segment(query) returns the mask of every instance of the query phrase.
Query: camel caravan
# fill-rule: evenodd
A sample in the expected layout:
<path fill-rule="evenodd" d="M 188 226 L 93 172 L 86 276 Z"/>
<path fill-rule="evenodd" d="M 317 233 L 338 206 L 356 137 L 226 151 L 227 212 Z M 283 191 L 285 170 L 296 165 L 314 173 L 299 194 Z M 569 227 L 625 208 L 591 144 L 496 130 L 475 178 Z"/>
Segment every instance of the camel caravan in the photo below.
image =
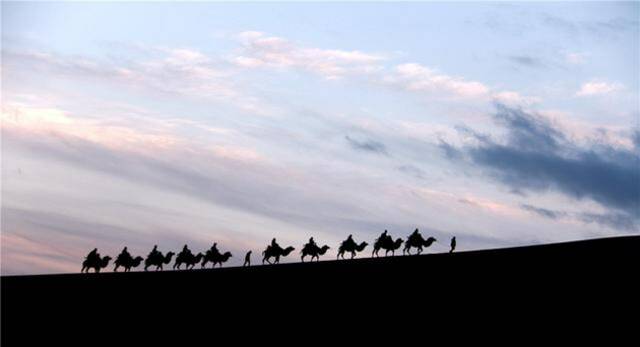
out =
<path fill-rule="evenodd" d="M 156 244 L 146 258 L 139 256 L 132 256 L 125 247 L 114 261 L 114 272 L 118 272 L 118 268 L 123 268 L 124 272 L 128 272 L 144 263 L 144 272 L 151 268 L 156 271 L 160 271 L 174 259 L 173 270 L 181 270 L 183 265 L 185 270 L 190 270 L 199 264 L 204 270 L 210 262 L 214 269 L 218 264 L 221 268 L 232 256 L 231 252 L 219 252 L 216 242 L 211 248 L 202 253 L 193 254 L 186 244 L 178 254 L 172 252 L 162 253 Z M 407 237 L 406 241 L 400 238 L 395 239 L 385 230 L 375 241 L 373 245 L 372 257 L 379 257 L 379 251 L 384 249 L 384 256 L 394 256 L 396 251 L 404 244 L 402 255 L 412 255 L 411 250 L 416 249 L 416 255 L 421 254 L 425 248 L 429 248 L 437 240 L 432 237 L 424 239 L 417 228 L 413 233 Z M 281 258 L 289 256 L 295 249 L 293 246 L 281 247 L 274 238 L 262 253 L 263 257 L 262 264 L 278 264 Z M 108 266 L 112 258 L 108 256 L 101 257 L 96 248 L 87 255 L 82 264 L 82 273 L 87 273 L 92 269 L 97 273 Z M 312 236 L 300 251 L 302 263 L 308 256 L 310 262 L 317 261 L 332 247 L 326 245 L 318 246 Z M 367 242 L 357 243 L 350 234 L 347 239 L 341 242 L 337 254 L 337 259 L 345 259 L 344 254 L 350 254 L 352 260 L 368 246 Z M 251 250 L 245 256 L 244 266 L 250 266 Z M 449 253 L 453 252 L 456 246 L 456 240 L 454 236 L 451 241 L 451 247 Z"/>

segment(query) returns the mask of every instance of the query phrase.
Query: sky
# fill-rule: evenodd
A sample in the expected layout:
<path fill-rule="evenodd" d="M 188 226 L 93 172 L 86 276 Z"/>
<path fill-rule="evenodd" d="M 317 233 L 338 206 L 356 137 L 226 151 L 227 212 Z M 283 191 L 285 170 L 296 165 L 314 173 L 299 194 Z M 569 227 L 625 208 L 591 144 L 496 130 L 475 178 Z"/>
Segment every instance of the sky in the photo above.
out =
<path fill-rule="evenodd" d="M 323 259 L 333 259 L 338 243 L 352 233 L 355 240 L 372 242 L 385 228 L 395 237 L 405 237 L 418 227 L 423 235 L 439 239 L 428 252 L 447 252 L 450 238 L 456 235 L 459 251 L 637 234 L 640 226 L 640 6 L 639 2 L 437 3 L 48 3 L 2 2 L 2 106 L 1 271 L 2 275 L 77 272 L 84 256 L 94 247 L 114 257 L 126 244 L 131 254 L 145 256 L 156 243 L 160 251 L 177 251 L 186 243 L 197 253 L 217 242 L 220 250 L 234 253 L 227 266 L 241 264 L 246 250 L 253 250 L 255 264 L 273 236 L 282 245 L 300 247 L 312 235 L 318 243 L 333 247 Z M 299 261 L 297 250 L 285 261 Z"/>

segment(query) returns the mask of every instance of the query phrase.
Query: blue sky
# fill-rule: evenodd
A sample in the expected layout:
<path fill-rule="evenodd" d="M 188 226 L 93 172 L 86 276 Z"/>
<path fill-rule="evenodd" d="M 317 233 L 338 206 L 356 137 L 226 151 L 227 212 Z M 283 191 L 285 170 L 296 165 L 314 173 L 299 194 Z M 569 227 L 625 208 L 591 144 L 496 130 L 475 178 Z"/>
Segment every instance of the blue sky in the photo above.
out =
<path fill-rule="evenodd" d="M 2 274 L 73 272 L 86 252 L 96 246 L 105 254 L 116 254 L 125 244 L 136 254 L 146 255 L 154 243 L 167 252 L 188 243 L 195 250 L 207 249 L 214 240 L 234 253 L 233 265 L 247 249 L 259 250 L 276 235 L 282 244 L 300 245 L 311 236 L 333 246 L 352 232 L 357 240 L 371 240 L 384 229 L 404 237 L 416 227 L 442 241 L 431 251 L 444 251 L 449 237 L 456 235 L 461 250 L 637 233 L 640 217 L 639 3 L 279 3 L 32 3 L 2 2 Z"/>

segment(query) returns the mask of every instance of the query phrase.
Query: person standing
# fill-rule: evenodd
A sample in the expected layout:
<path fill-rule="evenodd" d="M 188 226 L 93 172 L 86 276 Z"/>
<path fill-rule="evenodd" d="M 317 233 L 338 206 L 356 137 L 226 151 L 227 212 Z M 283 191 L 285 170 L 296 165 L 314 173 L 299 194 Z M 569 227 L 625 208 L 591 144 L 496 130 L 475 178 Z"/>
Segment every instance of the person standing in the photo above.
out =
<path fill-rule="evenodd" d="M 250 266 L 251 264 L 250 258 L 252 253 L 251 249 L 250 251 L 247 252 L 245 256 L 245 260 L 243 266 L 243 267 Z"/>
<path fill-rule="evenodd" d="M 451 248 L 449 252 L 449 253 L 453 253 L 454 249 L 455 251 L 456 245 L 456 237 L 454 236 L 451 240 Z"/>

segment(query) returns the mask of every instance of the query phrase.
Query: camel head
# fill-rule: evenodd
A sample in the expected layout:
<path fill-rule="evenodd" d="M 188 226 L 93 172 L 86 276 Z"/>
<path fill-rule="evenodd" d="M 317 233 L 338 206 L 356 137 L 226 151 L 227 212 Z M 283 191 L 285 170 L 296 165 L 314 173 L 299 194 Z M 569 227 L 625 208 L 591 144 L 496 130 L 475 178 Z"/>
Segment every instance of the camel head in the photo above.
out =
<path fill-rule="evenodd" d="M 226 262 L 231 256 L 232 258 L 232 256 L 231 252 L 225 252 L 222 256 L 223 261 L 225 261 Z"/>
<path fill-rule="evenodd" d="M 134 258 L 132 262 L 134 267 L 136 267 L 143 261 L 143 257 L 139 256 L 135 257 L 137 258 Z"/>
<path fill-rule="evenodd" d="M 394 249 L 398 249 L 402 244 L 404 241 L 400 238 L 399 238 L 395 240 L 393 246 Z"/>
<path fill-rule="evenodd" d="M 288 255 L 294 250 L 295 250 L 295 248 L 291 246 L 290 246 L 286 248 L 285 248 L 282 253 L 283 256 L 287 256 Z"/>
<path fill-rule="evenodd" d="M 101 262 L 100 267 L 103 268 L 107 267 L 108 265 L 108 264 L 112 258 L 109 256 L 105 256 L 105 257 L 101 259 Z"/>
<path fill-rule="evenodd" d="M 204 256 L 200 251 L 195 257 L 195 259 L 194 257 L 196 263 L 200 261 Z"/>
<path fill-rule="evenodd" d="M 320 256 L 321 255 L 323 255 L 331 248 L 328 245 L 324 245 L 319 251 Z"/>
<path fill-rule="evenodd" d="M 428 243 L 430 244 L 434 242 L 438 242 L 437 241 L 434 237 L 429 237 L 427 240 Z"/>
<path fill-rule="evenodd" d="M 163 263 L 168 264 L 172 261 L 171 260 L 175 254 L 175 253 L 170 251 L 165 255 Z"/>
<path fill-rule="evenodd" d="M 356 247 L 356 250 L 359 252 L 363 251 L 368 245 L 368 243 L 363 241 L 361 244 Z"/>

